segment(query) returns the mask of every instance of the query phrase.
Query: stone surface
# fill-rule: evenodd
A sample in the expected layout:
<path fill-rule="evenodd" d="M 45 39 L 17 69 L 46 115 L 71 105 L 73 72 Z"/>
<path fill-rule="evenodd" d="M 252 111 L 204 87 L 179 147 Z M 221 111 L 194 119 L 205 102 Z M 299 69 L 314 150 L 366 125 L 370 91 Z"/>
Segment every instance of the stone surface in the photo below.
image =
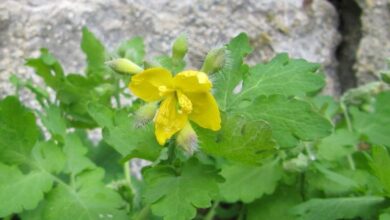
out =
<path fill-rule="evenodd" d="M 23 67 L 24 58 L 37 55 L 39 48 L 44 47 L 48 48 L 59 58 L 67 72 L 81 72 L 84 64 L 84 58 L 79 47 L 82 26 L 86 25 L 111 49 L 121 41 L 134 36 L 144 36 L 149 51 L 154 55 L 169 51 L 173 39 L 183 32 L 187 34 L 190 40 L 190 47 L 189 60 L 192 67 L 200 67 L 203 57 L 209 49 L 221 45 L 240 32 L 248 32 L 256 51 L 249 57 L 252 63 L 269 59 L 277 52 L 288 52 L 293 57 L 303 58 L 323 64 L 328 76 L 328 82 L 327 93 L 337 94 L 338 88 L 335 73 L 336 62 L 334 57 L 334 53 L 340 38 L 337 31 L 338 21 L 336 12 L 332 5 L 325 0 L 306 1 L 302 0 L 247 0 L 243 1 L 233 0 L 226 1 L 216 0 L 183 0 L 179 1 L 165 0 L 156 1 L 148 0 L 141 1 L 129 0 L 78 0 L 58 0 L 54 1 L 44 0 L 1 0 L 0 8 L 0 97 L 10 93 L 10 87 L 8 81 L 10 73 L 15 73 L 26 78 L 32 77 L 31 71 Z"/>
<path fill-rule="evenodd" d="M 362 36 L 357 53 L 357 62 L 355 65 L 357 79 L 359 84 L 364 84 L 379 78 L 379 72 L 387 68 L 387 61 L 390 57 L 390 2 L 387 0 L 357 0 L 362 10 Z"/>
<path fill-rule="evenodd" d="M 328 76 L 328 82 L 327 93 L 337 94 L 338 90 L 337 80 L 335 75 L 336 65 L 334 53 L 340 39 L 337 29 L 338 24 L 337 15 L 333 7 L 325 0 L 304 1 L 300 0 L 247 0 L 243 1 L 233 0 L 226 1 L 210 0 L 175 0 L 146 0 L 142 1 L 128 0 L 58 0 L 54 1 L 44 0 L 0 0 L 0 98 L 14 91 L 8 81 L 10 74 L 14 73 L 24 78 L 30 78 L 39 83 L 39 79 L 23 65 L 25 58 L 38 55 L 40 47 L 47 47 L 61 62 L 67 72 L 81 72 L 84 64 L 84 57 L 79 48 L 81 36 L 81 28 L 86 25 L 102 40 L 109 49 L 113 48 L 121 41 L 136 36 L 141 36 L 145 38 L 148 49 L 154 55 L 169 52 L 173 40 L 181 33 L 186 33 L 190 40 L 189 62 L 192 67 L 199 68 L 203 58 L 209 49 L 223 44 L 240 32 L 247 32 L 256 51 L 250 57 L 251 63 L 269 59 L 277 52 L 289 52 L 292 57 L 303 58 L 323 64 Z M 32 95 L 25 91 L 22 97 L 28 105 L 36 107 L 37 103 L 33 101 Z M 132 166 L 133 172 L 138 173 L 140 168 L 144 165 L 144 161 L 134 160 Z M 94 139 L 99 139 L 100 134 L 99 130 L 91 133 Z"/>

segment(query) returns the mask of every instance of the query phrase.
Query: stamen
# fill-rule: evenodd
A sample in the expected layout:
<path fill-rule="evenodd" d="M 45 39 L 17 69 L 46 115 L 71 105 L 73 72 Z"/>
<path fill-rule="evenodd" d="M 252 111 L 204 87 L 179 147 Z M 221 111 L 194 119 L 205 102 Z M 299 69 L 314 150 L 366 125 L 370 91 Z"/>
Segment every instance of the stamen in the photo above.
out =
<path fill-rule="evenodd" d="M 192 112 L 193 108 L 191 100 L 183 93 L 181 91 L 177 90 L 177 96 L 180 109 L 177 111 L 180 113 L 190 114 Z"/>

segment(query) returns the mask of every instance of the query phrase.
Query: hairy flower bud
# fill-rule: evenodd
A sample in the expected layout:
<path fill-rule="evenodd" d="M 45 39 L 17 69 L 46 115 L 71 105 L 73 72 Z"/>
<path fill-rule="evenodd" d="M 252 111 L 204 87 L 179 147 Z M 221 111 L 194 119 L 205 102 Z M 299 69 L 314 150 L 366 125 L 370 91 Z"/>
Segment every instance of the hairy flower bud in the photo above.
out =
<path fill-rule="evenodd" d="M 286 171 L 295 172 L 302 172 L 306 170 L 309 164 L 309 160 L 307 156 L 303 154 L 299 154 L 298 157 L 292 159 L 287 161 L 283 162 L 283 167 Z"/>
<path fill-rule="evenodd" d="M 148 103 L 140 107 L 135 113 L 135 126 L 137 127 L 141 127 L 145 126 L 148 122 L 152 121 L 156 113 L 157 109 L 157 102 L 150 102 L 152 103 Z"/>
<path fill-rule="evenodd" d="M 173 59 L 178 60 L 182 60 L 186 54 L 188 50 L 188 44 L 186 36 L 182 34 L 176 39 L 173 45 L 172 56 Z"/>
<path fill-rule="evenodd" d="M 220 68 L 221 69 L 224 64 L 225 60 L 225 50 L 224 48 L 220 48 L 218 49 L 214 49 L 210 51 L 209 52 L 206 57 L 201 70 L 202 72 L 209 73 L 217 72 Z"/>
<path fill-rule="evenodd" d="M 192 127 L 190 123 L 187 123 L 183 129 L 178 133 L 176 140 L 178 146 L 191 155 L 198 149 L 198 138 L 196 133 Z"/>
<path fill-rule="evenodd" d="M 107 61 L 106 64 L 115 71 L 122 74 L 135 74 L 143 71 L 143 69 L 139 66 L 130 60 L 123 58 L 118 58 L 120 59 L 115 59 L 111 61 Z"/>

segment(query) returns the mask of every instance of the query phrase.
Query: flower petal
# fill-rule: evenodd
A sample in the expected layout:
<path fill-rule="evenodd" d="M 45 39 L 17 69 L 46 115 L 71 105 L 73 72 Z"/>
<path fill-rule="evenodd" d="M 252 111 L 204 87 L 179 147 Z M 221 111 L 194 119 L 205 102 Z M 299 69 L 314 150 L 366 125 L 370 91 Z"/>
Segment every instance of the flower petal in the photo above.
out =
<path fill-rule="evenodd" d="M 211 89 L 212 85 L 212 84 L 208 77 L 206 73 L 201 72 L 197 71 L 185 71 L 178 73 L 174 78 L 174 82 L 176 89 L 178 89 L 184 92 L 207 92 Z"/>
<path fill-rule="evenodd" d="M 163 68 L 152 68 L 144 71 L 133 76 L 129 85 L 129 89 L 131 90 L 133 94 L 142 99 L 149 102 L 152 101 L 156 101 L 167 95 L 173 88 L 173 81 L 172 74 L 167 70 Z"/>
<path fill-rule="evenodd" d="M 177 101 L 176 96 L 172 94 L 165 98 L 161 104 L 156 117 L 155 122 L 155 134 L 158 141 L 160 145 L 164 145 L 167 139 L 171 137 L 185 126 L 188 121 L 188 115 L 183 113 L 179 113 L 177 107 Z"/>
<path fill-rule="evenodd" d="M 219 109 L 216 101 L 209 91 L 202 93 L 185 93 L 191 101 L 193 106 L 193 110 L 189 117 L 189 118 L 200 126 L 204 128 L 210 129 L 216 131 L 221 128 L 221 119 Z"/>

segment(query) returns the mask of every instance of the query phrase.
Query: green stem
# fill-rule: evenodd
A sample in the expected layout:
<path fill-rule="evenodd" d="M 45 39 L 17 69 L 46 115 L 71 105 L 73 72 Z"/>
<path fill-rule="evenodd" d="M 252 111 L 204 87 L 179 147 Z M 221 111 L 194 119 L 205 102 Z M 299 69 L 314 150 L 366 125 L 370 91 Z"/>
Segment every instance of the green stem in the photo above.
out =
<path fill-rule="evenodd" d="M 240 213 L 237 219 L 238 220 L 244 220 L 246 211 L 245 206 L 246 205 L 242 205 L 242 207 L 240 211 Z"/>
<path fill-rule="evenodd" d="M 353 130 L 351 121 L 348 113 L 347 108 L 344 102 L 342 100 L 341 102 L 341 108 L 343 112 L 343 114 L 346 120 L 347 126 L 349 131 L 352 132 Z"/>
<path fill-rule="evenodd" d="M 168 144 L 168 160 L 169 164 L 172 164 L 174 162 L 175 158 L 175 147 L 174 140 L 170 140 Z"/>
<path fill-rule="evenodd" d="M 146 205 L 146 206 L 142 208 L 142 209 L 137 216 L 135 216 L 133 220 L 146 220 L 150 219 L 147 217 L 149 217 L 150 209 L 150 205 Z"/>
<path fill-rule="evenodd" d="M 207 214 L 204 219 L 205 220 L 212 220 L 214 217 L 216 213 L 216 209 L 219 205 L 219 201 L 215 201 Z"/>
<path fill-rule="evenodd" d="M 340 103 L 342 111 L 343 111 L 344 116 L 346 120 L 348 131 L 353 132 L 353 130 L 351 120 L 349 116 L 348 111 L 346 105 L 343 100 L 342 98 Z M 356 168 L 355 163 L 353 159 L 351 154 L 350 153 L 347 157 L 348 162 L 351 169 L 351 170 L 355 170 Z"/>
<path fill-rule="evenodd" d="M 124 172 L 125 180 L 128 186 L 132 191 L 134 193 L 132 185 L 131 177 L 130 164 L 130 160 L 129 160 L 125 162 L 123 166 L 124 166 L 123 168 Z"/>
<path fill-rule="evenodd" d="M 117 106 L 117 108 L 121 108 L 121 104 L 119 92 L 120 94 L 121 91 L 119 78 L 117 81 L 116 90 L 117 90 L 114 96 Z"/>

